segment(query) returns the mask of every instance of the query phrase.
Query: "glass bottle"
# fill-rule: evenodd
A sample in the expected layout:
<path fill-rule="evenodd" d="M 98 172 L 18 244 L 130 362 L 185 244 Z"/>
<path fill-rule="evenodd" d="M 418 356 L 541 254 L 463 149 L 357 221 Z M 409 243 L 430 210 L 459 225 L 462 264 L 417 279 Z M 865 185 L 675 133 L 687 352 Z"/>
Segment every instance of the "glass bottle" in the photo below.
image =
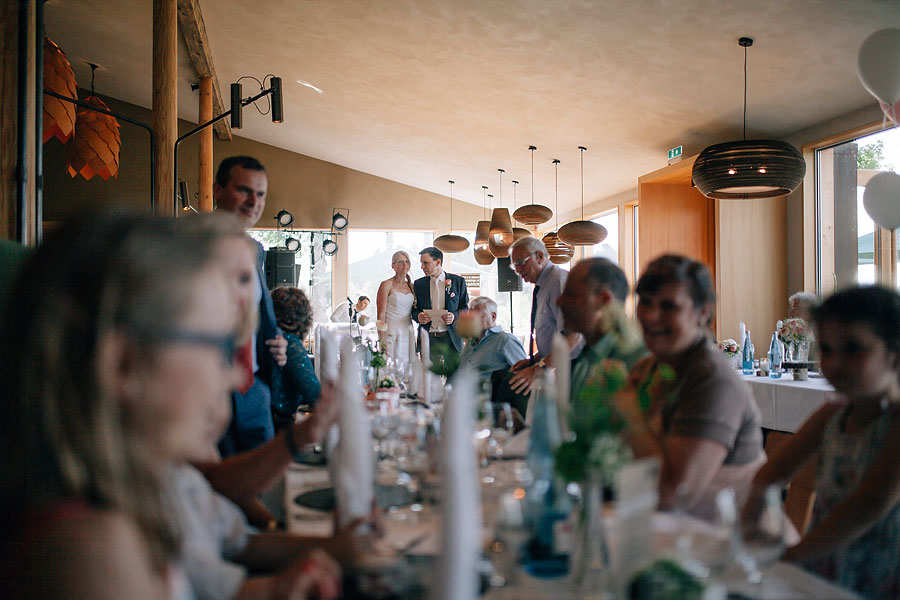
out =
<path fill-rule="evenodd" d="M 778 338 L 777 329 L 772 335 L 768 353 L 769 369 L 769 377 L 772 379 L 780 379 L 782 375 L 784 356 L 782 345 Z"/>
<path fill-rule="evenodd" d="M 530 536 L 527 548 L 527 561 L 526 566 L 531 574 L 539 576 L 557 576 L 565 574 L 568 568 L 567 561 L 571 536 L 566 533 L 566 519 L 571 509 L 571 504 L 563 482 L 554 470 L 555 452 L 562 439 L 556 400 L 556 388 L 553 373 L 545 369 L 536 383 L 533 421 L 529 449 L 525 458 L 533 481 L 526 493 L 526 515 Z"/>
<path fill-rule="evenodd" d="M 753 366 L 754 355 L 749 328 L 745 334 L 742 351 L 742 373 L 745 375 L 750 375 L 754 374 L 754 364 Z"/>

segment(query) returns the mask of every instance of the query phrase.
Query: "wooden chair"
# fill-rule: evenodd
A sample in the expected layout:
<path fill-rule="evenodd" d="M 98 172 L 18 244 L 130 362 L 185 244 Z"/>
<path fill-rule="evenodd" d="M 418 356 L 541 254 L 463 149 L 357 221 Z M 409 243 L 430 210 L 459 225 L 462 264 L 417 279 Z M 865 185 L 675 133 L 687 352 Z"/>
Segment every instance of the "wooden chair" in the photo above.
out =
<path fill-rule="evenodd" d="M 805 533 L 810 521 L 815 501 L 815 482 L 817 455 L 814 455 L 795 475 L 789 483 L 784 501 L 785 513 L 794 525 L 801 536 Z M 765 445 L 765 451 L 770 457 L 782 445 L 789 440 L 792 434 L 778 431 L 770 431 L 767 437 Z"/>

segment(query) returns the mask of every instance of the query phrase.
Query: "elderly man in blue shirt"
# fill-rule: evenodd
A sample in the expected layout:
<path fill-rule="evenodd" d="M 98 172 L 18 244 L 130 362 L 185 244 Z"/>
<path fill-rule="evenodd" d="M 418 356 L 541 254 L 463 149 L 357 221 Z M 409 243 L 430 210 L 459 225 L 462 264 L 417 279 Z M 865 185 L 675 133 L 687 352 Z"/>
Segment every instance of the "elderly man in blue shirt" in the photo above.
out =
<path fill-rule="evenodd" d="M 475 298 L 470 302 L 469 309 L 480 317 L 480 324 L 483 333 L 480 338 L 469 340 L 462 352 L 460 358 L 460 367 L 468 367 L 480 373 L 492 373 L 496 371 L 509 369 L 513 364 L 526 358 L 525 352 L 522 345 L 516 337 L 509 333 L 504 332 L 501 326 L 496 323 L 498 308 L 496 302 L 485 296 Z"/>

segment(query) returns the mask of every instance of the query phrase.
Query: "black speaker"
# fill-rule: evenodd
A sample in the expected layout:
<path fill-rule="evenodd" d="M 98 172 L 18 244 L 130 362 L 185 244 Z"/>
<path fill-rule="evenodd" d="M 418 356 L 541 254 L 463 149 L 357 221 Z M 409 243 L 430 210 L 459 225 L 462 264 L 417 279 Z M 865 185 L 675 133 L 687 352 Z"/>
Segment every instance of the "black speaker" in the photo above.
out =
<path fill-rule="evenodd" d="M 280 286 L 287 286 L 296 287 L 297 280 L 295 252 L 283 249 L 271 249 L 266 252 L 265 261 L 265 268 L 267 285 L 270 290 Z"/>
<path fill-rule="evenodd" d="M 522 291 L 523 287 L 522 279 L 515 273 L 511 266 L 511 258 L 497 258 L 498 278 L 498 292 L 505 292 Z"/>

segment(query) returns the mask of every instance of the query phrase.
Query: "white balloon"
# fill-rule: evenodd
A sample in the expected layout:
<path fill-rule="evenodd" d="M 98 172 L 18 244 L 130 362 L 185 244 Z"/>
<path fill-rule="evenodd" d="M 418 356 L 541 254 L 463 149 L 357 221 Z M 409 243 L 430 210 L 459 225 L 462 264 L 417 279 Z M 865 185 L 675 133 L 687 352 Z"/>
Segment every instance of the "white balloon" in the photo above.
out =
<path fill-rule="evenodd" d="M 861 83 L 874 97 L 891 106 L 900 99 L 900 29 L 894 28 L 886 28 L 871 34 L 862 44 L 859 51 L 857 65 L 857 74 Z"/>
<path fill-rule="evenodd" d="M 881 227 L 893 231 L 900 227 L 900 175 L 892 172 L 881 172 L 872 177 L 865 189 L 863 203 L 866 211 L 873 220 Z"/>

